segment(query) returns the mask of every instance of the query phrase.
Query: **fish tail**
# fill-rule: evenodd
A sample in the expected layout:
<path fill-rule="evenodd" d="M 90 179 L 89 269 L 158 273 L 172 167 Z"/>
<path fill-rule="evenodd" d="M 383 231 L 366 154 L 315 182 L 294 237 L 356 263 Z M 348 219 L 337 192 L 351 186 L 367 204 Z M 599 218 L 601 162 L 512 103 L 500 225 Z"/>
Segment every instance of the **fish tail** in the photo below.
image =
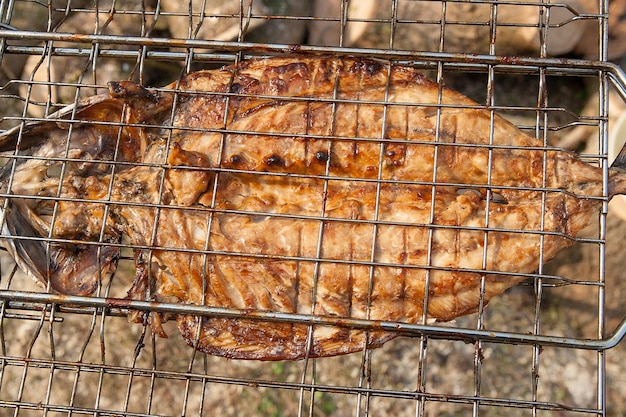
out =
<path fill-rule="evenodd" d="M 610 169 L 609 178 L 609 196 L 612 197 L 615 195 L 622 195 L 626 194 L 626 142 L 611 165 Z"/>

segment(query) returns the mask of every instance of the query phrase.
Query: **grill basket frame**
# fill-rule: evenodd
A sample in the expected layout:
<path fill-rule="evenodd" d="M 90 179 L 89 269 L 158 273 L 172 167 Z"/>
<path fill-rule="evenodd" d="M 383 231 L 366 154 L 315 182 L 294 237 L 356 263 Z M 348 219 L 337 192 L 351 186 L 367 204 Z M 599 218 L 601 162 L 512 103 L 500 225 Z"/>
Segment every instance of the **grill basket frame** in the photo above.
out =
<path fill-rule="evenodd" d="M 606 198 L 592 233 L 578 239 L 578 244 L 595 253 L 594 276 L 555 275 L 549 270 L 528 275 L 527 284 L 511 290 L 478 314 L 443 325 L 385 322 L 152 302 L 123 299 L 126 282 L 103 282 L 99 296 L 82 297 L 46 293 L 31 282 L 3 252 L 0 271 L 0 414 L 19 416 L 133 416 L 230 414 L 287 415 L 459 415 L 607 415 L 617 408 L 610 402 L 617 394 L 611 385 L 620 379 L 611 373 L 619 369 L 609 358 L 626 333 L 622 310 L 609 317 L 606 304 L 619 273 L 607 269 L 607 256 L 621 256 L 608 234 L 613 221 Z M 470 76 L 480 78 L 477 101 L 492 111 L 511 116 L 520 113 L 532 116 L 516 124 L 549 144 L 553 136 L 578 128 L 592 129 L 599 142 L 585 152 L 584 158 L 604 168 L 607 189 L 609 163 L 607 159 L 612 97 L 622 102 L 626 99 L 626 76 L 619 66 L 609 61 L 609 1 L 600 1 L 592 13 L 569 3 L 479 0 L 471 3 L 490 9 L 487 21 L 445 20 L 452 9 L 467 3 L 455 1 L 388 1 L 388 15 L 368 18 L 352 16 L 351 4 L 341 0 L 335 15 L 296 14 L 255 8 L 246 0 L 237 3 L 238 12 L 203 13 L 189 5 L 188 12 L 168 11 L 160 1 L 149 2 L 51 2 L 0 0 L 0 61 L 5 67 L 0 103 L 7 103 L 0 130 L 40 121 L 62 105 L 78 102 L 80 96 L 105 89 L 104 63 L 123 63 L 121 73 L 146 85 L 154 81 L 154 73 L 181 74 L 200 67 L 213 67 L 254 57 L 291 54 L 371 57 L 419 68 L 438 81 L 459 85 Z M 126 323 L 127 310 L 323 325 L 328 324 L 368 330 L 384 329 L 405 336 L 387 343 L 383 348 L 339 357 L 275 363 L 230 360 L 203 355 L 188 347 L 170 327 L 168 340 L 155 337 L 147 327 Z M 292 23 L 310 28 L 315 22 L 339 26 L 336 46 L 253 41 L 247 39 L 252 30 L 267 22 Z M 576 59 L 547 56 L 553 31 L 582 22 L 592 25 L 598 37 L 593 58 Z M 551 105 L 557 94 L 551 88 L 563 79 L 584 79 L 594 92 L 591 113 L 579 114 L 568 104 Z M 583 330 L 575 322 L 557 326 L 550 315 L 577 308 L 563 303 L 550 306 L 550 292 L 589 292 L 591 301 L 582 311 L 580 320 L 594 323 Z M 498 40 L 502 29 L 537 29 L 537 48 L 526 55 L 503 55 Z M 350 23 L 387 26 L 389 46 L 351 45 L 347 30 Z M 424 25 L 438 31 L 432 50 L 410 50 L 394 47 L 407 30 Z M 449 28 L 481 28 L 490 38 L 474 50 L 457 51 L 447 36 Z M 226 19 L 235 29 L 231 39 L 199 39 L 203 20 Z M 535 10 L 537 23 L 499 22 L 497 13 L 507 5 Z M 529 79 L 531 104 L 515 105 L 503 98 L 508 84 Z M 409 3 L 438 4 L 441 15 L 420 20 L 401 15 Z M 186 39 L 163 35 L 162 22 L 168 18 L 188 23 Z M 46 14 L 39 29 L 29 29 L 17 16 L 20 9 Z M 76 80 L 63 79 L 55 65 L 64 62 L 81 62 Z M 19 75 L 9 73 L 7 62 L 28 58 L 33 66 Z M 71 18 L 88 15 L 90 28 L 69 32 Z M 135 24 L 135 35 L 121 33 L 115 22 L 127 18 Z M 550 375 L 561 356 L 575 357 L 560 375 Z M 567 381 L 578 373 L 589 380 L 581 389 Z M 549 19 L 556 11 L 569 13 L 571 18 L 555 23 Z M 118 269 L 132 269 L 132 255 L 125 254 Z M 524 316 L 519 325 L 497 319 L 498 313 L 509 318 Z M 73 91 L 69 98 L 54 89 Z M 521 298 L 532 305 L 515 304 Z"/>

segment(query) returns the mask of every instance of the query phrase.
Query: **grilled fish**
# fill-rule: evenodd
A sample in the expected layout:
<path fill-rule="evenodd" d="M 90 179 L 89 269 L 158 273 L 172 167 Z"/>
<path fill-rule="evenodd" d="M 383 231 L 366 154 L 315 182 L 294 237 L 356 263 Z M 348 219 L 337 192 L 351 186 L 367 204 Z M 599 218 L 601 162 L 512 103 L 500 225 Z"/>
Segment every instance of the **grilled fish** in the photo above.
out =
<path fill-rule="evenodd" d="M 338 317 L 418 323 L 449 320 L 473 312 L 552 258 L 587 226 L 605 198 L 626 192 L 624 152 L 609 171 L 608 192 L 604 192 L 602 170 L 582 161 L 572 152 L 549 148 L 488 109 L 428 79 L 413 68 L 366 59 L 301 56 L 254 59 L 220 69 L 190 73 L 163 89 L 148 89 L 130 82 L 110 82 L 108 92 L 67 108 L 47 120 L 15 128 L 0 137 L 0 151 L 12 153 L 0 174 L 4 240 L 19 266 L 51 291 L 67 294 L 92 295 L 104 275 L 114 274 L 122 241 L 134 248 L 136 273 L 127 295 L 130 299 Z M 156 333 L 165 337 L 161 322 L 174 318 L 187 343 L 204 352 L 234 358 L 272 360 L 337 355 L 380 346 L 395 335 L 385 331 L 219 317 L 169 316 L 131 312 L 132 321 L 147 321 Z"/>

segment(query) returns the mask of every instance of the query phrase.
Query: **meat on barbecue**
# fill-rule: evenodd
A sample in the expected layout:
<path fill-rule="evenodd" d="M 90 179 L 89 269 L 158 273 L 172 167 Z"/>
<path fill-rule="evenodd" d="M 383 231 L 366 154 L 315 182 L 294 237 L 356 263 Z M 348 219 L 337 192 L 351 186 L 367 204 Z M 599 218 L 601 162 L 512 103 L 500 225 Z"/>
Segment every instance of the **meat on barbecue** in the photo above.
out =
<path fill-rule="evenodd" d="M 626 192 L 623 155 L 609 171 L 608 190 L 603 189 L 603 169 L 586 163 L 572 152 L 547 147 L 489 109 L 428 79 L 411 67 L 358 58 L 292 56 L 249 60 L 225 68 L 190 73 L 163 89 L 148 89 L 130 82 L 111 82 L 107 92 L 60 111 L 48 120 L 18 127 L 0 136 L 0 147 L 10 158 L 0 174 L 0 190 L 8 196 L 2 200 L 3 236 L 18 265 L 54 293 L 92 295 L 104 275 L 115 273 L 122 243 L 133 247 L 137 273 L 128 293 L 129 299 L 337 317 L 419 323 L 449 320 L 473 312 L 555 256 L 559 250 L 574 243 L 576 235 L 588 225 L 605 199 Z M 165 335 L 160 323 L 174 318 L 187 342 L 203 352 L 234 358 L 273 360 L 336 355 L 377 347 L 394 337 L 394 332 L 237 318 L 132 312 L 133 321 L 148 321 L 156 334 Z"/>

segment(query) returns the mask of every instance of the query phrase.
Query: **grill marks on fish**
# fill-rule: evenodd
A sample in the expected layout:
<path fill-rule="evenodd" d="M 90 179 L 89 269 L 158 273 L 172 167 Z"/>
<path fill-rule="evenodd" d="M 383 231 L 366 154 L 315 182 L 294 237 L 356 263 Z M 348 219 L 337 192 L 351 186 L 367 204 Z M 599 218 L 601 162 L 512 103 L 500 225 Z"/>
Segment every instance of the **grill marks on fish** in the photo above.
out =
<path fill-rule="evenodd" d="M 128 82 L 111 83 L 111 92 L 76 108 L 77 119 L 90 122 L 75 127 L 69 149 L 87 160 L 67 165 L 63 178 L 50 178 L 49 158 L 64 158 L 67 133 L 51 123 L 28 127 L 21 136 L 29 153 L 39 159 L 15 160 L 15 169 L 5 168 L 0 175 L 4 192 L 12 175 L 11 193 L 18 195 L 47 195 L 75 201 L 33 203 L 10 197 L 5 214 L 9 246 L 21 267 L 58 292 L 83 294 L 94 290 L 99 278 L 95 265 L 104 273 L 114 273 L 117 252 L 104 244 L 96 256 L 89 242 L 119 242 L 124 234 L 134 246 L 154 249 L 135 249 L 136 276 L 127 296 L 133 299 L 407 322 L 444 321 L 472 312 L 551 258 L 587 225 L 602 200 L 602 171 L 581 161 L 573 153 L 545 149 L 541 143 L 465 97 L 431 82 L 412 68 L 359 59 L 297 57 L 245 61 L 237 66 L 188 74 L 177 84 L 162 90 L 149 90 Z M 191 345 L 207 353 L 236 358 L 275 360 L 334 355 L 375 347 L 394 337 L 393 333 L 314 325 L 310 341 L 308 325 L 237 319 L 178 315 L 176 319 L 181 332 Z M 85 240 L 87 244 L 74 250 L 56 246 L 47 258 L 59 265 L 51 276 L 35 258 L 45 252 L 47 238 Z M 160 323 L 172 317 L 131 313 L 131 320 L 149 323 L 156 334 L 165 335 Z M 609 196 L 626 191 L 623 171 L 618 166 L 610 171 Z M 10 132 L 0 139 L 0 149 L 8 150 L 19 132 Z M 42 209 L 56 212 L 55 225 L 47 225 L 40 216 Z M 44 240 L 17 240 L 17 235 L 39 237 Z M 21 230 L 15 225 L 24 218 L 28 226 Z"/>

